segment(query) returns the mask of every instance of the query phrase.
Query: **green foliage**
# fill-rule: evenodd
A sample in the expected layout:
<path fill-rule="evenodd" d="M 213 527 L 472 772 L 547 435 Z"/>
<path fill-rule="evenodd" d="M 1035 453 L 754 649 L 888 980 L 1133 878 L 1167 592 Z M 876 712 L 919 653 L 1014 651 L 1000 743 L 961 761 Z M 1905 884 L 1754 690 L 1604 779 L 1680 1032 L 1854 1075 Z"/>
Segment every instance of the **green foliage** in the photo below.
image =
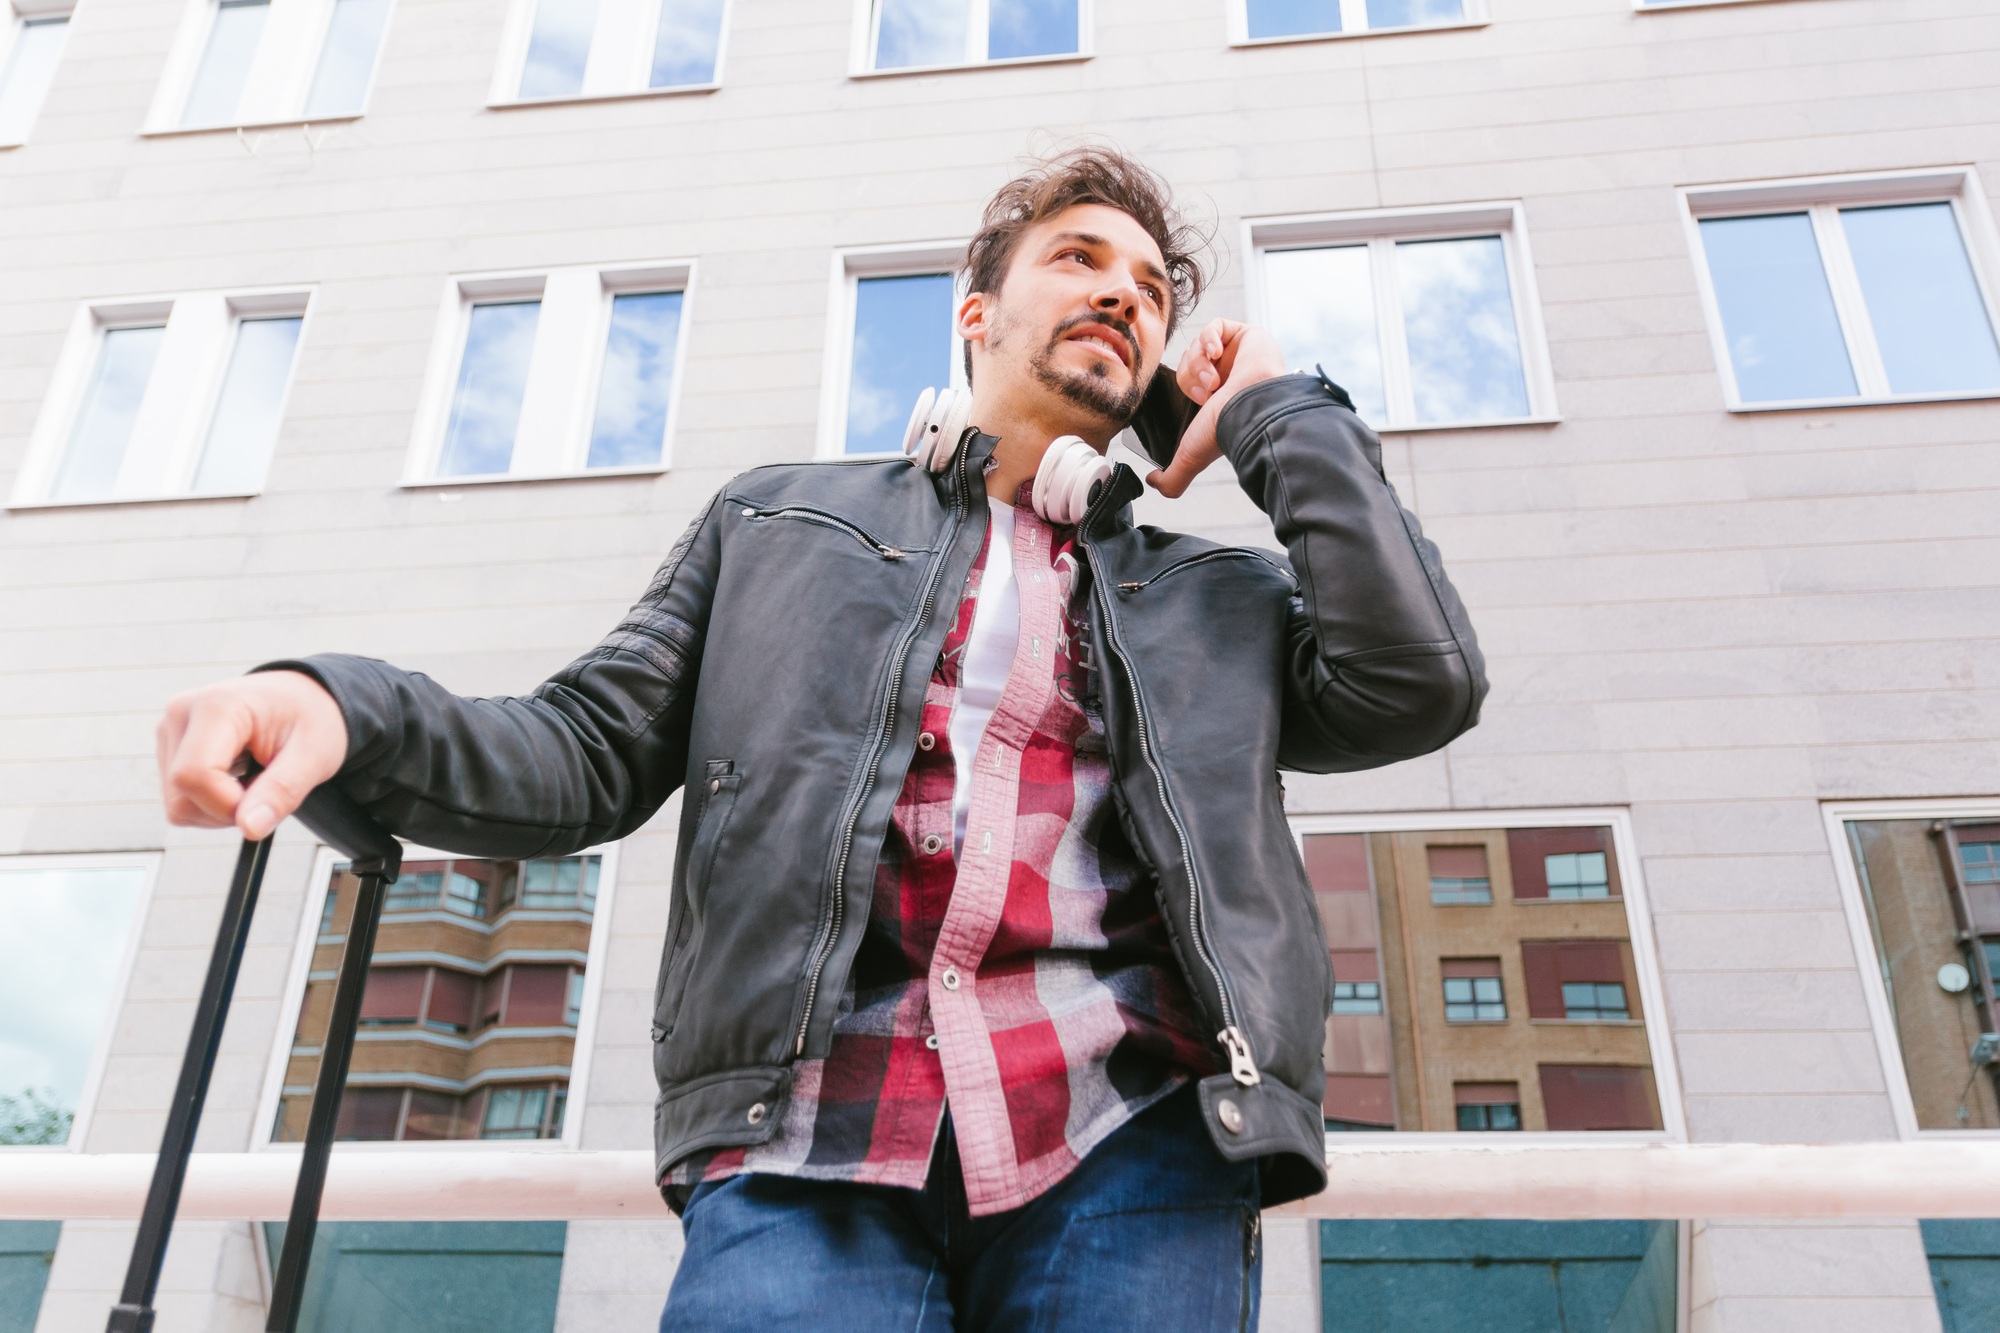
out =
<path fill-rule="evenodd" d="M 67 1141 L 74 1118 L 74 1110 L 62 1107 L 56 1100 L 53 1089 L 39 1091 L 27 1087 L 15 1096 L 0 1095 L 0 1145 L 60 1145 Z"/>

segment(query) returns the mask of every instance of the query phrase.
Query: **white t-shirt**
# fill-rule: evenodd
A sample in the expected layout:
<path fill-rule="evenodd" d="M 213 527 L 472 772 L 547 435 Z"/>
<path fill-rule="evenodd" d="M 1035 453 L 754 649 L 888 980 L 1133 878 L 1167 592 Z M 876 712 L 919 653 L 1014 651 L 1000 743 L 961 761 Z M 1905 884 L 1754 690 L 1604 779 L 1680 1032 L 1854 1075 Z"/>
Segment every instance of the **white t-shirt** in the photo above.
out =
<path fill-rule="evenodd" d="M 1013 561 L 1016 511 L 1010 504 L 989 503 L 990 536 L 980 591 L 960 665 L 960 687 L 948 730 L 955 768 L 953 803 L 954 853 L 961 851 L 972 792 L 973 766 L 984 731 L 1007 681 L 1019 636 L 1019 597 Z"/>

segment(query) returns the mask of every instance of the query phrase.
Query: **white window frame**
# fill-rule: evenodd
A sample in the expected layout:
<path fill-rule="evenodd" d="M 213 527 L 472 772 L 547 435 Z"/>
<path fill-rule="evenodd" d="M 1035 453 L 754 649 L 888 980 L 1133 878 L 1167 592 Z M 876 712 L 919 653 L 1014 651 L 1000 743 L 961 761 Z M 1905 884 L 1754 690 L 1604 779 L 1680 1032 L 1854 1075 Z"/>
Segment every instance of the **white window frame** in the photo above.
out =
<path fill-rule="evenodd" d="M 1084 61 L 1094 58 L 1095 0 L 1078 0 L 1078 49 L 1073 52 L 995 59 L 985 57 L 990 39 L 990 0 L 970 0 L 966 53 L 962 60 L 880 69 L 873 68 L 878 36 L 879 0 L 855 0 L 849 70 L 850 78 L 877 78 L 983 68 L 998 68 Z"/>
<path fill-rule="evenodd" d="M 335 9 L 335 0 L 271 0 L 271 13 L 264 26 L 234 118 L 219 122 L 185 125 L 180 121 L 219 9 L 218 0 L 183 0 L 183 14 L 141 134 L 150 137 L 258 127 L 346 123 L 367 114 L 396 18 L 396 2 L 392 1 L 360 110 L 310 117 L 303 113 Z"/>
<path fill-rule="evenodd" d="M 1663 1129 L 1650 1131 L 1547 1131 L 1509 1135 L 1507 1147 L 1524 1152 L 1596 1144 L 1687 1143 L 1688 1136 L 1682 1087 L 1676 1062 L 1648 895 L 1628 809 L 1594 808 L 1464 810 L 1370 814 L 1297 814 L 1288 820 L 1302 856 L 1305 835 L 1329 833 L 1394 833 L 1554 827 L 1610 827 L 1619 875 L 1638 992 L 1644 1017 L 1631 1022 L 1645 1026 Z M 1398 1147 L 1465 1147 L 1466 1135 L 1451 1131 L 1397 1131 L 1389 1136 Z M 1380 1140 L 1384 1135 L 1326 1134 L 1326 1151 L 1330 1168 L 1338 1178 L 1340 1154 L 1380 1145 L 1355 1143 L 1356 1139 Z"/>
<path fill-rule="evenodd" d="M 121 950 L 119 964 L 102 1027 L 97 1036 L 66 1143 L 59 1145 L 0 1145 L 0 1154 L 82 1153 L 124 1009 L 144 928 L 152 907 L 162 855 L 158 852 L 27 855 L 0 857 L 0 869 L 51 870 L 136 869 L 142 872 L 141 889 Z"/>
<path fill-rule="evenodd" d="M 312 287 L 290 287 L 156 295 L 85 301 L 73 316 L 7 508 L 23 509 L 255 496 L 263 489 L 195 490 L 193 483 L 221 393 L 239 325 L 246 319 L 298 317 L 304 320 L 278 411 L 281 431 L 312 325 Z M 121 473 L 122 488 L 99 498 L 54 498 L 50 495 L 108 330 L 163 324 L 167 332 L 147 387 Z"/>
<path fill-rule="evenodd" d="M 850 388 L 858 282 L 864 278 L 952 274 L 954 279 L 954 308 L 963 295 L 963 266 L 969 241 L 958 239 L 843 249 L 832 254 L 821 402 L 815 454 L 818 459 L 861 459 L 897 456 L 892 452 L 849 454 L 844 451 L 847 413 Z M 963 341 L 958 335 L 954 318 L 951 339 L 949 388 L 966 388 Z"/>
<path fill-rule="evenodd" d="M 1342 31 L 1335 32 L 1289 34 L 1259 38 L 1250 38 L 1248 10 L 1251 0 L 1230 0 L 1227 6 L 1228 44 L 1233 47 L 1256 47 L 1318 41 L 1363 38 L 1388 34 L 1453 31 L 1488 26 L 1491 22 L 1488 0 L 1464 0 L 1464 17 L 1456 21 L 1375 28 L 1367 27 L 1366 0 L 1340 0 Z"/>
<path fill-rule="evenodd" d="M 1705 8 L 1751 4 L 1772 3 L 1776 0 L 1655 0 L 1654 4 L 1643 0 L 1632 0 L 1633 9 L 1638 12 L 1669 11 L 1682 9 Z"/>
<path fill-rule="evenodd" d="M 1382 209 L 1244 219 L 1242 237 L 1243 253 L 1250 255 L 1254 274 L 1245 294 L 1251 323 L 1268 323 L 1264 255 L 1269 251 L 1364 243 L 1369 246 L 1388 421 L 1376 427 L 1381 434 L 1555 424 L 1561 420 L 1523 205 L 1518 200 L 1405 209 Z M 1414 402 L 1399 286 L 1395 278 L 1394 247 L 1398 241 L 1496 235 L 1502 239 L 1529 410 L 1526 416 L 1425 423 L 1414 419 Z M 1337 382 L 1338 370 L 1328 367 Z"/>
<path fill-rule="evenodd" d="M 1899 1139 L 2000 1139 L 2000 1129 L 1924 1129 L 1919 1126 L 1887 986 L 1881 972 L 1880 955 L 1845 826 L 1850 822 L 1933 820 L 2000 820 L 2000 798 L 1825 801 L 1820 809 L 1875 1042 Z"/>
<path fill-rule="evenodd" d="M 582 88 L 576 93 L 524 98 L 518 93 L 531 43 L 537 0 L 511 0 L 486 104 L 491 109 L 715 92 L 722 86 L 735 0 L 723 0 L 713 77 L 709 82 L 654 88 L 648 85 L 663 0 L 601 0 Z"/>
<path fill-rule="evenodd" d="M 11 0 L 11 6 L 0 9 L 0 71 L 4 73 L 16 42 L 28 21 L 41 19 L 66 18 L 73 24 L 76 0 Z M 0 150 L 23 146 L 34 122 L 20 139 L 0 139 Z M 62 59 L 66 57 L 69 34 L 66 29 L 62 51 L 58 54 L 58 70 Z M 37 107 L 35 121 L 39 120 L 41 108 Z"/>
<path fill-rule="evenodd" d="M 617 890 L 620 843 L 608 843 L 571 854 L 601 857 L 590 939 L 584 964 L 584 991 L 574 1039 L 573 1057 L 566 1077 L 551 1071 L 522 1069 L 519 1074 L 533 1078 L 568 1078 L 563 1129 L 560 1139 L 488 1140 L 357 1141 L 337 1143 L 335 1152 L 428 1151 L 519 1151 L 580 1150 L 612 931 L 609 927 Z M 301 1142 L 273 1142 L 273 1133 L 318 937 L 320 923 L 334 868 L 349 858 L 322 844 L 314 855 L 280 1007 L 253 1124 L 250 1152 L 298 1153 L 303 1149 Z M 456 859 L 453 854 L 405 844 L 403 862 Z M 437 960 L 414 956 L 407 960 L 414 964 Z M 376 958 L 394 961 L 393 956 L 377 952 Z"/>
<path fill-rule="evenodd" d="M 657 474 L 671 469 L 695 298 L 695 259 L 585 265 L 457 276 L 446 282 L 402 483 L 406 488 Z M 529 454 L 529 465 L 501 474 L 437 476 L 474 304 L 509 300 L 542 300 L 516 437 L 516 461 L 531 431 L 541 432 L 540 445 Z M 660 462 L 618 467 L 590 468 L 586 466 L 614 299 L 617 295 L 677 291 L 683 298 Z"/>
<path fill-rule="evenodd" d="M 1996 243 L 1994 223 L 1975 169 L 1968 165 L 1929 170 L 1870 173 L 1680 188 L 1681 212 L 1717 369 L 1729 411 L 1743 413 L 1928 402 L 1981 400 L 2000 397 L 2000 389 L 1902 394 L 1892 393 L 1838 213 L 1844 207 L 1944 202 L 1951 206 L 1989 324 L 2000 338 L 2000 243 Z M 1858 393 L 1841 397 L 1745 402 L 1741 396 L 1700 229 L 1702 220 L 1807 211 Z"/>

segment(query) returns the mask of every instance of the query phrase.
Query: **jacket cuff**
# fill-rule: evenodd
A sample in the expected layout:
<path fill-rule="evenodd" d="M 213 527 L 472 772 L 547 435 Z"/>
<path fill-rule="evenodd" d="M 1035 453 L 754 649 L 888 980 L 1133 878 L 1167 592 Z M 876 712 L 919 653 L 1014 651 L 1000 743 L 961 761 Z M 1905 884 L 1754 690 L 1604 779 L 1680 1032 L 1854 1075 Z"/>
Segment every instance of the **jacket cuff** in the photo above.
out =
<path fill-rule="evenodd" d="M 1345 390 L 1325 376 L 1324 372 L 1313 374 L 1298 372 L 1274 377 L 1245 388 L 1225 407 L 1217 424 L 1217 443 L 1234 465 L 1242 453 L 1273 418 L 1286 412 L 1312 406 L 1338 406 L 1352 411 L 1352 402 Z"/>
<path fill-rule="evenodd" d="M 342 654 L 319 654 L 308 658 L 275 660 L 254 667 L 246 675 L 274 671 L 291 671 L 306 675 L 327 691 L 339 706 L 347 730 L 348 748 L 341 770 L 350 772 L 364 753 L 398 731 L 398 710 L 393 692 L 384 687 L 378 672 L 388 665 L 377 660 Z"/>

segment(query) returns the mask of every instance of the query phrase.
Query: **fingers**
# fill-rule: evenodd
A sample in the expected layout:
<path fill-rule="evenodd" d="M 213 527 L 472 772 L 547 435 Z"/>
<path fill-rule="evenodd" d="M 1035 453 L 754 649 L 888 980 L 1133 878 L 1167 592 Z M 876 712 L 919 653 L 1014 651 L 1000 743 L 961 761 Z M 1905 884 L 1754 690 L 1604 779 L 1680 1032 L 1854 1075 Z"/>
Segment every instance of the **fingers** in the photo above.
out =
<path fill-rule="evenodd" d="M 230 771 L 250 741 L 252 727 L 247 710 L 216 698 L 215 688 L 183 695 L 172 701 L 158 731 L 158 746 L 164 800 L 169 821 L 180 826 L 225 827 L 232 823 L 243 792 L 240 785 Z"/>
<path fill-rule="evenodd" d="M 271 671 L 186 694 L 170 702 L 156 736 L 167 815 L 174 824 L 201 827 L 225 827 L 234 822 L 250 840 L 264 839 L 321 783 L 335 775 L 346 757 L 347 731 L 337 703 L 314 679 L 296 673 Z M 265 769 L 246 791 L 236 775 L 237 761 L 248 751 Z"/>

